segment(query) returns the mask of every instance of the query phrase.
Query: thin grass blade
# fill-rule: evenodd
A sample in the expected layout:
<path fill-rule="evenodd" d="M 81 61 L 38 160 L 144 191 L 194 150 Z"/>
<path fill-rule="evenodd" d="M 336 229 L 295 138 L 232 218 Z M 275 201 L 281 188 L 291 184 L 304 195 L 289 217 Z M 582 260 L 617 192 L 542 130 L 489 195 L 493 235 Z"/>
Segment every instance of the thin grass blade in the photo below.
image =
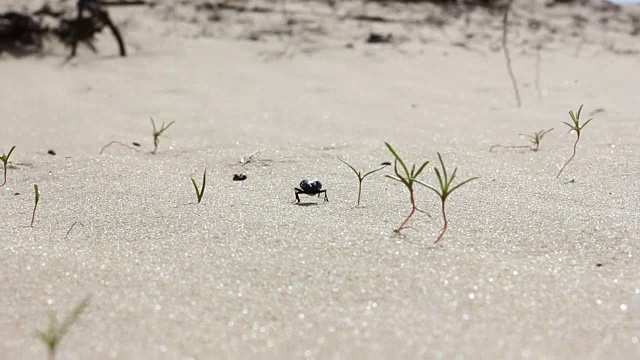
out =
<path fill-rule="evenodd" d="M 445 183 L 444 183 L 441 175 L 439 171 L 435 166 L 434 168 L 435 172 L 440 186 L 440 188 L 444 195 L 445 186 Z"/>
<path fill-rule="evenodd" d="M 424 186 L 433 191 L 440 197 L 442 197 L 441 191 L 440 193 L 436 188 L 435 188 L 419 180 L 414 180 L 418 183 Z"/>
<path fill-rule="evenodd" d="M 401 165 L 403 168 L 405 172 L 406 176 L 409 176 L 409 172 L 407 167 L 396 151 L 394 149 L 389 143 L 385 142 L 385 144 L 389 150 L 395 158 Z"/>
<path fill-rule="evenodd" d="M 452 188 L 450 189 L 449 193 L 453 192 L 455 190 L 465 184 L 469 182 L 480 178 L 478 177 L 473 177 L 471 178 L 466 180 L 458 184 Z"/>
<path fill-rule="evenodd" d="M 345 161 L 338 157 L 336 158 L 346 165 L 360 178 L 360 172 L 357 170 L 351 165 Z"/>
<path fill-rule="evenodd" d="M 201 199 L 204 193 L 206 185 L 206 168 L 203 174 L 202 185 L 200 196 L 200 200 Z"/>
<path fill-rule="evenodd" d="M 440 153 L 437 153 L 439 160 L 439 161 L 441 165 L 444 177 L 445 184 L 446 183 L 448 182 L 448 177 L 445 165 L 444 164 L 442 157 Z"/>
<path fill-rule="evenodd" d="M 416 173 L 414 177 L 418 177 L 420 174 L 429 163 L 429 161 L 427 161 L 423 163 L 420 167 Z"/>
<path fill-rule="evenodd" d="M 593 118 L 592 118 L 588 120 L 579 128 L 581 129 L 585 127 L 592 119 L 593 121 Z"/>

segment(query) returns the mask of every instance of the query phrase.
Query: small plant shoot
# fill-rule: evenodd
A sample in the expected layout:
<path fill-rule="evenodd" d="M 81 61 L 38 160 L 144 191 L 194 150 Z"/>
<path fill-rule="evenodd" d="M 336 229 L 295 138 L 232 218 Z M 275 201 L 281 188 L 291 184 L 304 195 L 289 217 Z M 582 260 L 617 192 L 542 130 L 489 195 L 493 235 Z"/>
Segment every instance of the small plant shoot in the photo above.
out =
<path fill-rule="evenodd" d="M 386 175 L 389 178 L 404 184 L 409 192 L 412 209 L 406 218 L 397 229 L 393 230 L 398 233 L 403 229 L 407 227 L 407 223 L 416 211 L 420 211 L 417 207 L 415 199 L 414 188 L 414 184 L 418 181 L 417 178 L 429 163 L 429 161 L 425 161 L 417 170 L 415 164 L 412 165 L 411 170 L 407 167 L 404 161 L 389 143 L 385 142 L 385 144 L 395 159 L 394 164 L 394 171 L 396 176 Z M 403 173 L 401 174 L 398 170 L 398 163 L 400 163 Z"/>
<path fill-rule="evenodd" d="M 61 341 L 67 333 L 70 327 L 75 323 L 76 323 L 83 311 L 88 307 L 91 297 L 89 296 L 82 300 L 64 320 L 60 324 L 54 312 L 49 312 L 49 322 L 46 331 L 36 330 L 36 336 L 47 348 L 49 360 L 56 360 L 56 353 Z"/>
<path fill-rule="evenodd" d="M 157 129 L 154 121 L 152 117 L 151 119 L 152 124 L 153 128 L 153 131 L 152 136 L 153 134 L 154 150 L 150 153 L 152 154 L 156 154 L 159 145 L 160 139 L 161 136 L 165 136 L 162 134 L 176 121 L 173 121 L 167 124 L 163 123 L 160 128 L 161 129 Z"/>
<path fill-rule="evenodd" d="M 192 177 L 191 181 L 194 187 L 197 197 L 197 203 L 200 203 L 202 199 L 206 186 L 206 170 L 205 168 L 203 175 L 202 182 L 202 186 L 203 187 L 199 188 L 196 182 Z"/>
<path fill-rule="evenodd" d="M 445 204 L 448 197 L 453 191 L 470 182 L 471 181 L 478 179 L 478 177 L 470 178 L 454 186 L 451 185 L 455 179 L 458 168 L 455 168 L 450 178 L 449 177 L 441 155 L 439 152 L 438 157 L 442 169 L 441 171 L 436 167 L 434 167 L 435 172 L 438 182 L 439 187 L 437 188 L 431 186 L 420 181 L 417 182 L 433 191 L 439 196 L 441 203 L 441 209 L 444 223 L 439 235 L 435 241 L 434 244 L 439 242 L 443 237 L 448 228 L 448 220 L 446 212 Z"/>
<path fill-rule="evenodd" d="M 37 184 L 34 184 L 35 196 L 35 201 L 33 210 L 32 215 L 31 224 L 30 222 L 30 227 L 34 227 L 33 226 L 35 219 L 35 215 L 38 204 L 39 203 L 40 195 L 39 189 Z"/>
<path fill-rule="evenodd" d="M 576 132 L 576 139 L 573 146 L 573 152 L 571 156 L 557 174 L 557 178 L 559 178 L 561 174 L 569 163 L 573 160 L 575 156 L 578 143 L 580 139 L 581 131 L 593 118 L 591 118 L 585 122 L 580 126 L 580 119 L 581 111 L 584 105 L 581 105 L 576 114 L 571 110 L 569 111 L 569 115 L 573 123 L 566 122 L 562 122 L 570 128 L 569 132 L 574 131 Z"/>
<path fill-rule="evenodd" d="M 357 170 L 351 165 L 342 159 L 341 160 L 338 156 L 338 159 L 346 165 L 355 173 L 357 177 L 359 182 L 358 189 L 357 202 L 356 207 L 360 206 L 363 180 L 368 176 L 383 169 L 387 166 L 391 164 L 389 163 L 382 163 L 380 167 L 376 169 L 370 171 L 362 175 L 362 171 Z"/>
<path fill-rule="evenodd" d="M 7 155 L 3 153 L 1 157 L 0 155 L 0 159 L 3 163 L 4 175 L 4 180 L 0 187 L 5 186 L 7 182 L 7 169 L 9 158 L 11 155 L 16 146 L 12 146 Z"/>
<path fill-rule="evenodd" d="M 527 148 L 535 152 L 539 150 L 540 143 L 544 136 L 555 129 L 552 128 L 547 130 L 544 129 L 540 131 L 536 132 L 532 134 L 520 134 L 518 135 L 527 137 L 531 145 L 502 145 L 500 144 L 494 145 L 489 149 L 491 153 L 495 148 L 500 147 L 510 149 Z"/>

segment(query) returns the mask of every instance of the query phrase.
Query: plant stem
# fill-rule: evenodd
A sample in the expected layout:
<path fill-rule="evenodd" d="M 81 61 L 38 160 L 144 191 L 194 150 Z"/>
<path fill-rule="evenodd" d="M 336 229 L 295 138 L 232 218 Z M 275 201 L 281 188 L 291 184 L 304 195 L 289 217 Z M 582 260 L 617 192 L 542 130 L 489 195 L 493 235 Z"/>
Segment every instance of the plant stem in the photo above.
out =
<path fill-rule="evenodd" d="M 7 163 L 5 162 L 3 166 L 4 170 L 4 181 L 0 187 L 4 186 L 5 184 L 6 186 L 7 180 Z"/>
<path fill-rule="evenodd" d="M 355 206 L 359 207 L 360 205 L 361 198 L 362 184 L 363 178 L 360 178 L 359 185 L 357 200 L 357 205 Z"/>
<path fill-rule="evenodd" d="M 557 178 L 560 178 L 559 177 L 565 168 L 572 160 L 575 156 L 576 154 L 576 150 L 578 142 L 580 137 L 579 134 L 578 134 L 575 142 L 573 148 L 573 152 L 572 156 L 571 156 L 560 170 L 557 175 Z"/>
<path fill-rule="evenodd" d="M 139 151 L 139 150 L 130 146 L 119 141 L 115 141 L 115 140 L 110 142 L 104 146 L 103 147 L 100 152 L 102 155 L 106 148 L 114 144 L 117 144 L 128 148 L 137 152 Z"/>
<path fill-rule="evenodd" d="M 415 202 L 415 199 L 413 190 L 411 190 L 410 193 L 410 197 L 412 205 L 412 209 L 408 216 L 407 217 L 403 222 L 398 229 L 394 230 L 396 232 L 400 232 L 403 228 L 404 230 L 405 226 L 409 220 L 413 215 L 417 209 L 417 206 Z"/>
<path fill-rule="evenodd" d="M 448 220 L 446 215 L 445 206 L 445 200 L 443 200 L 442 203 L 442 212 L 444 224 L 439 235 L 435 241 L 434 244 L 437 244 L 443 237 L 448 228 Z"/>
<path fill-rule="evenodd" d="M 507 44 L 508 24 L 508 15 L 510 11 L 512 4 L 514 0 L 509 0 L 509 2 L 507 3 L 503 19 L 503 32 L 502 41 L 503 51 L 505 56 L 507 69 L 509 75 L 511 79 L 518 107 L 521 107 L 521 100 L 518 87 L 517 81 L 514 74 L 511 63 L 511 59 L 508 48 Z"/>

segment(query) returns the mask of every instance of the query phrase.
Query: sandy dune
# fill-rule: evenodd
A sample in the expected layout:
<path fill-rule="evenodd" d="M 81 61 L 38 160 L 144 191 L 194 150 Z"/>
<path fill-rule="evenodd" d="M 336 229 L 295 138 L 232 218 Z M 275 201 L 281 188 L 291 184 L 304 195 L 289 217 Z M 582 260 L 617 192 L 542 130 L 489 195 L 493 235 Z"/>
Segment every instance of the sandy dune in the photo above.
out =
<path fill-rule="evenodd" d="M 571 14 L 583 13 L 596 20 L 603 13 L 592 7 L 546 9 L 535 16 L 559 29 L 553 34 L 514 25 L 513 66 L 520 83 L 523 107 L 517 108 L 500 47 L 500 19 L 477 12 L 466 29 L 464 16 L 441 27 L 338 19 L 358 13 L 360 2 L 341 4 L 332 20 L 319 3 L 288 3 L 285 14 L 223 12 L 220 21 L 206 20 L 206 11 L 165 1 L 151 10 L 137 7 L 113 9 L 113 18 L 122 28 L 131 56 L 119 59 L 115 43 L 108 33 L 100 35 L 97 55 L 82 47 L 78 57 L 65 63 L 66 50 L 49 44 L 45 56 L 0 57 L 0 154 L 16 144 L 8 172 L 8 183 L 0 192 L 0 359 L 45 358 L 46 350 L 33 333 L 47 326 L 47 311 L 54 310 L 60 319 L 88 294 L 92 302 L 59 347 L 59 359 L 378 358 L 510 358 L 629 359 L 640 356 L 640 281 L 638 273 L 640 134 L 638 42 L 626 15 L 638 10 L 632 4 L 609 16 L 606 33 L 593 20 L 575 37 L 568 36 Z M 425 188 L 417 189 L 418 205 L 433 216 L 418 213 L 401 237 L 393 233 L 410 209 L 406 188 L 384 176 L 390 169 L 375 174 L 364 181 L 363 206 L 355 208 L 357 178 L 336 156 L 366 170 L 392 159 L 383 142 L 390 141 L 409 162 L 432 161 L 422 180 L 435 185 L 433 170 L 439 151 L 461 179 L 481 177 L 454 193 L 447 203 L 451 229 L 440 244 L 432 246 L 442 221 L 436 196 Z M 562 122 L 583 103 L 583 119 L 595 118 L 583 131 L 574 160 L 558 180 L 555 174 L 570 155 L 575 137 Z M 293 205 L 294 189 L 303 178 L 321 178 L 330 202 L 304 196 L 304 206 Z M 551 128 L 538 151 L 489 149 L 494 144 L 527 145 L 521 134 Z M 150 116 L 158 123 L 175 121 L 153 156 Z M 370 17 L 380 13 L 405 20 L 417 11 L 372 5 L 365 9 Z M 199 180 L 206 167 L 209 181 L 203 201 L 197 205 L 189 176 Z M 394 44 L 364 44 L 370 31 L 393 34 Z M 39 184 L 41 195 L 33 228 L 29 227 L 33 206 L 33 184 Z M 139 152 L 115 145 L 98 152 L 111 140 L 142 143 Z M 286 17 L 296 19 L 291 36 L 265 30 L 287 28 Z M 537 90 L 535 46 L 543 45 Z M 252 162 L 241 167 L 237 159 L 262 149 Z M 248 174 L 244 183 L 230 180 L 237 171 Z M 515 10 L 527 14 L 527 5 Z"/>

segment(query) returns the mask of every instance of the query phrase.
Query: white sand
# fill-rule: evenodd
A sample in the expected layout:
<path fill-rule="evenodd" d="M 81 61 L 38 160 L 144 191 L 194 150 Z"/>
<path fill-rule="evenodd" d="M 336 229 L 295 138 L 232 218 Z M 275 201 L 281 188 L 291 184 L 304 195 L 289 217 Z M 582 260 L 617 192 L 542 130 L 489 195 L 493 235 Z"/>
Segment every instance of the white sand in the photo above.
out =
<path fill-rule="evenodd" d="M 489 50 L 500 38 L 500 30 L 485 29 L 490 38 L 469 41 L 476 52 L 453 46 L 437 29 L 408 28 L 404 44 L 373 46 L 363 44 L 371 23 L 344 25 L 312 40 L 269 37 L 261 42 L 241 41 L 241 29 L 257 26 L 229 20 L 211 24 L 161 18 L 166 6 L 151 11 L 135 8 L 113 10 L 114 18 L 121 25 L 131 56 L 120 60 L 108 31 L 100 37 L 97 56 L 82 47 L 77 58 L 64 65 L 65 50 L 55 49 L 43 58 L 0 58 L 0 154 L 16 144 L 6 186 L 0 189 L 0 359 L 45 358 L 46 350 L 32 334 L 47 325 L 47 311 L 54 310 L 60 318 L 88 294 L 93 301 L 60 345 L 59 359 L 358 358 L 560 358 L 629 359 L 640 356 L 640 280 L 638 276 L 640 133 L 639 54 L 620 55 L 606 49 L 607 40 L 624 49 L 638 49 L 637 40 L 614 26 L 603 39 L 590 37 L 576 57 L 579 40 L 555 36 L 542 53 L 542 99 L 537 99 L 534 83 L 535 56 L 520 33 L 513 55 L 525 106 L 516 108 L 502 53 Z M 432 246 L 442 221 L 436 196 L 424 188 L 417 189 L 418 205 L 433 215 L 417 214 L 401 238 L 392 233 L 410 210 L 406 189 L 377 172 L 364 181 L 363 207 L 354 209 L 357 179 L 336 157 L 343 157 L 357 167 L 369 169 L 391 158 L 383 143 L 389 140 L 409 162 L 434 161 L 439 150 L 451 168 L 459 166 L 458 178 L 482 177 L 455 192 L 447 202 L 451 229 L 437 248 Z M 583 118 L 595 118 L 583 131 L 576 157 L 559 180 L 554 176 L 571 153 L 574 136 L 562 122 L 583 103 Z M 293 189 L 302 178 L 321 178 L 331 202 L 305 197 L 306 206 L 295 206 Z M 489 153 L 491 144 L 527 144 L 518 134 L 554 127 L 537 152 L 501 149 Z M 161 140 L 158 155 L 151 155 L 150 116 L 158 123 L 176 121 Z M 202 204 L 197 204 L 189 176 L 199 180 L 206 166 L 209 182 Z M 111 140 L 142 143 L 143 153 L 112 145 L 99 155 L 100 148 Z M 36 182 L 42 194 L 33 228 L 29 228 Z M 264 149 L 251 164 L 238 166 L 239 157 Z M 231 182 L 232 174 L 243 171 L 249 176 L 245 182 Z M 209 29 L 214 36 L 190 38 L 197 29 Z M 556 10 L 565 17 L 544 16 L 562 26 L 568 10 Z M 443 30 L 463 39 L 460 24 Z M 422 179 L 435 185 L 432 163 Z M 432 33 L 425 45 L 409 35 Z M 226 23 L 236 24 L 224 35 L 216 33 Z M 194 11 L 186 5 L 170 13 Z"/>

